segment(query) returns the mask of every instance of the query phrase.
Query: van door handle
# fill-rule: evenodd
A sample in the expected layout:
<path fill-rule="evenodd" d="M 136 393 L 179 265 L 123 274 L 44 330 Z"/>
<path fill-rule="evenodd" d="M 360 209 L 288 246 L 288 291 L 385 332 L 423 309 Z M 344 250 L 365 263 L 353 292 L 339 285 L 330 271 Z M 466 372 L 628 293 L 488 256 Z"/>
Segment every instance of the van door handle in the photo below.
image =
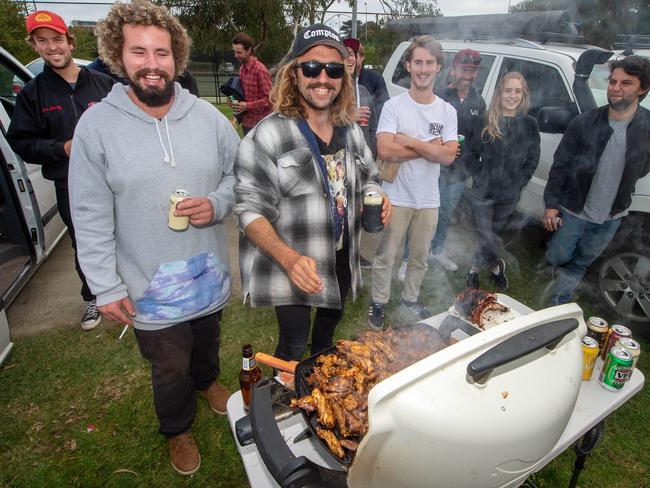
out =
<path fill-rule="evenodd" d="M 543 324 L 521 332 L 505 340 L 484 353 L 472 361 L 467 368 L 467 373 L 476 383 L 483 383 L 494 369 L 515 360 L 525 356 L 544 347 L 550 350 L 554 349 L 563 337 L 578 327 L 578 321 L 574 318 Z"/>

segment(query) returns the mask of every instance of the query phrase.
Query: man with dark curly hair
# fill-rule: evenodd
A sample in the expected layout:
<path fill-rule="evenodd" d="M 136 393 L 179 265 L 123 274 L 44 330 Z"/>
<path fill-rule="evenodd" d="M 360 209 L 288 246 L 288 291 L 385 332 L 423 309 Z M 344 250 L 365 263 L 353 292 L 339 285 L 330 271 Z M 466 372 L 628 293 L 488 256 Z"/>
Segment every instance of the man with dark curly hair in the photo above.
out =
<path fill-rule="evenodd" d="M 234 204 L 233 162 L 239 139 L 228 120 L 213 106 L 182 89 L 175 79 L 184 69 L 189 55 L 190 40 L 184 28 L 166 9 L 144 0 L 136 0 L 128 4 L 116 3 L 96 29 L 100 54 L 113 70 L 128 79 L 129 85 L 116 84 L 109 95 L 80 120 L 73 144 L 70 173 L 70 184 L 73 219 L 78 230 L 79 259 L 104 317 L 133 326 L 141 354 L 151 363 L 154 403 L 161 433 L 167 438 L 173 468 L 187 476 L 199 470 L 201 456 L 190 432 L 196 412 L 196 391 L 203 395 L 214 412 L 225 415 L 229 391 L 218 382 L 221 311 L 230 296 L 230 277 L 224 220 Z M 182 201 L 169 200 L 182 195 Z"/>

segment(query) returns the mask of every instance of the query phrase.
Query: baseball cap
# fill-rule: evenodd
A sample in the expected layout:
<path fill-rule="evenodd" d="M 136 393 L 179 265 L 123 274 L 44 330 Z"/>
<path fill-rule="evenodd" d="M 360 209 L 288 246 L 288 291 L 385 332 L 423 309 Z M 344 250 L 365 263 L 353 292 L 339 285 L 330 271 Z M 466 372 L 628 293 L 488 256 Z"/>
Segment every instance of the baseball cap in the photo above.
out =
<path fill-rule="evenodd" d="M 304 29 L 297 35 L 292 48 L 292 59 L 300 56 L 313 47 L 320 45 L 324 45 L 332 47 L 338 50 L 344 59 L 348 57 L 348 50 L 342 42 L 338 33 L 328 26 L 324 24 L 313 24 Z"/>
<path fill-rule="evenodd" d="M 355 53 L 355 54 L 359 52 L 358 51 L 360 46 L 360 42 L 358 39 L 354 38 L 348 38 L 343 41 L 343 43 L 347 48 L 351 48 Z"/>
<path fill-rule="evenodd" d="M 475 50 L 471 49 L 463 49 L 456 53 L 452 62 L 452 66 L 471 67 L 478 67 L 481 62 L 481 56 L 479 52 Z"/>
<path fill-rule="evenodd" d="M 32 12 L 26 19 L 26 28 L 29 35 L 35 30 L 42 27 L 51 29 L 61 34 L 68 34 L 68 29 L 66 23 L 60 16 L 52 12 L 44 10 Z"/>

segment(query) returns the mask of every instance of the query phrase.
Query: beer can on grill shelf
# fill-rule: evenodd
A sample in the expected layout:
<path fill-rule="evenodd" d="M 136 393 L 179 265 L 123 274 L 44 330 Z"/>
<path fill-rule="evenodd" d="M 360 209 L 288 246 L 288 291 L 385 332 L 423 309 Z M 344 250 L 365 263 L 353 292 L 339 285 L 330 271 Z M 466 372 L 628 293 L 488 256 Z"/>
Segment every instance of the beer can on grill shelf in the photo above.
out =
<path fill-rule="evenodd" d="M 170 196 L 168 219 L 168 227 L 173 230 L 178 231 L 185 231 L 189 226 L 189 216 L 178 216 L 174 215 L 177 203 L 185 199 L 189 198 L 190 194 L 186 191 L 181 189 L 176 189 Z"/>
<path fill-rule="evenodd" d="M 640 344 L 636 341 L 628 337 L 625 337 L 620 339 L 616 342 L 615 347 L 622 347 L 628 351 L 632 357 L 632 370 L 634 370 L 640 355 Z"/>
<path fill-rule="evenodd" d="M 622 325 L 615 324 L 610 327 L 605 344 L 605 346 L 601 351 L 601 359 L 606 360 L 609 351 L 616 343 L 618 339 L 625 337 L 631 337 L 631 331 L 626 327 Z"/>
<path fill-rule="evenodd" d="M 599 350 L 602 351 L 606 341 L 607 335 L 609 328 L 608 323 L 604 319 L 597 317 L 591 317 L 588 319 L 587 326 L 588 330 L 586 335 L 593 338 L 597 341 Z"/>
<path fill-rule="evenodd" d="M 598 344 L 594 338 L 587 336 L 582 339 L 583 359 L 583 367 L 582 380 L 587 381 L 591 379 L 596 360 L 598 357 L 599 350 L 598 348 Z"/>
<path fill-rule="evenodd" d="M 612 347 L 602 368 L 599 378 L 600 385 L 604 388 L 611 391 L 620 391 L 631 375 L 632 371 L 632 356 L 626 349 L 619 347 Z"/>

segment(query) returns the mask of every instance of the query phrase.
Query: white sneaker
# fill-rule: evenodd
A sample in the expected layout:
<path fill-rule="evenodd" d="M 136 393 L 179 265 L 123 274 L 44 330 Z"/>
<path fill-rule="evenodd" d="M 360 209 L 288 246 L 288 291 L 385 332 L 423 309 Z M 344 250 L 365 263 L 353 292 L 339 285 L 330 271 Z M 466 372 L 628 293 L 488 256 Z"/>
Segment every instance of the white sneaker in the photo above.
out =
<path fill-rule="evenodd" d="M 397 277 L 400 282 L 404 282 L 406 273 L 406 271 L 408 260 L 403 260 L 399 268 L 397 273 Z"/>
<path fill-rule="evenodd" d="M 436 260 L 445 270 L 451 271 L 455 271 L 458 269 L 458 265 L 442 254 L 429 254 L 430 259 Z"/>
<path fill-rule="evenodd" d="M 92 330 L 100 324 L 101 320 L 101 315 L 96 305 L 96 300 L 91 300 L 93 301 L 86 302 L 86 307 L 82 316 L 81 323 L 81 328 L 86 331 Z"/>

